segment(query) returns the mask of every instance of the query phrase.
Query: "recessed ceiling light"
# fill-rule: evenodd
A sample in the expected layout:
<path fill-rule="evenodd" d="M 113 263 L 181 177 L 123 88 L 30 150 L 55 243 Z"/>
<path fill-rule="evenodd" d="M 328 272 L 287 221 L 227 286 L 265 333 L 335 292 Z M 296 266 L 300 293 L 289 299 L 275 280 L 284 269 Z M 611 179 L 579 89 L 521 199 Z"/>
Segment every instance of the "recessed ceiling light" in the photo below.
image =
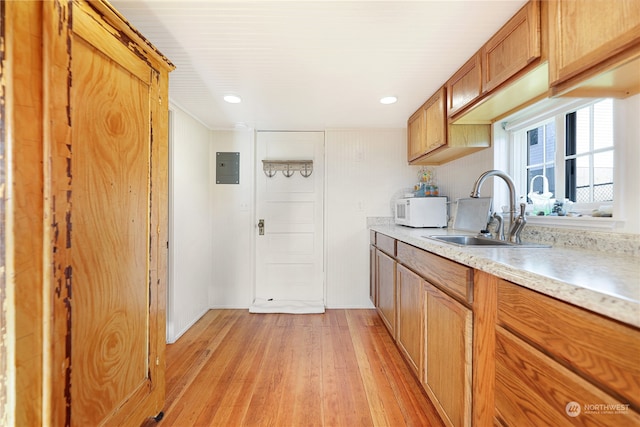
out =
<path fill-rule="evenodd" d="M 227 95 L 223 98 L 226 102 L 235 104 L 241 102 L 241 98 L 239 96 L 233 95 Z"/>
<path fill-rule="evenodd" d="M 392 104 L 396 102 L 397 102 L 397 97 L 393 96 L 388 96 L 380 99 L 380 103 L 385 104 Z"/>

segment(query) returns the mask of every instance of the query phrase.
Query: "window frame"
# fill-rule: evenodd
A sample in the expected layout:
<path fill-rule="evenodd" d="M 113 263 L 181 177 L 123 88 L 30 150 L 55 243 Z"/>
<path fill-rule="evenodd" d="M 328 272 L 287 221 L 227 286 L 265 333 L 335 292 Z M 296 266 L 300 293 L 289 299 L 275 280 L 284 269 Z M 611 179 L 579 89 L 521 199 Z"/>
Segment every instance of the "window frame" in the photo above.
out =
<path fill-rule="evenodd" d="M 543 111 L 534 111 L 519 116 L 513 120 L 503 123 L 503 128 L 508 134 L 508 140 L 512 148 L 511 153 L 511 169 L 516 187 L 520 194 L 526 199 L 529 189 L 527 159 L 527 131 L 546 124 L 552 121 L 555 122 L 556 144 L 555 163 L 554 167 L 556 180 L 553 198 L 563 201 L 566 197 L 565 191 L 566 181 L 565 155 L 566 147 L 566 115 L 570 113 L 593 105 L 608 98 L 579 98 L 581 99 L 559 100 L 551 107 L 547 106 Z M 582 214 L 591 214 L 591 212 L 604 204 L 615 204 L 615 192 L 614 190 L 614 200 L 609 202 L 593 202 L 573 203 L 572 210 Z M 615 132 L 613 150 L 615 159 Z M 614 171 L 614 188 L 616 175 Z M 546 216 L 541 218 L 555 218 Z M 558 182 L 559 177 L 563 182 Z M 591 150 L 590 155 L 595 153 Z M 613 107 L 615 115 L 615 104 Z M 614 218 L 616 214 L 614 210 Z"/>

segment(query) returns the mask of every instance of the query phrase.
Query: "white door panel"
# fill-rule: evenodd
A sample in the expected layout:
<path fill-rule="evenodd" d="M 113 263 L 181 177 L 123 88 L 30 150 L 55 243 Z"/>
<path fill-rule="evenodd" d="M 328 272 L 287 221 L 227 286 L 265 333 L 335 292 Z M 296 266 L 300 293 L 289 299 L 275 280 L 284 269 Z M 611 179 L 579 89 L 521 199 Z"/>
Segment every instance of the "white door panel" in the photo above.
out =
<path fill-rule="evenodd" d="M 323 236 L 324 141 L 324 132 L 258 132 L 256 140 L 256 218 L 264 220 L 264 235 L 259 235 L 256 227 L 256 281 L 255 294 L 257 300 L 321 301 L 324 305 Z M 306 178 L 296 171 L 290 178 L 278 172 L 272 177 L 267 177 L 262 171 L 262 160 L 313 160 L 313 173 Z"/>

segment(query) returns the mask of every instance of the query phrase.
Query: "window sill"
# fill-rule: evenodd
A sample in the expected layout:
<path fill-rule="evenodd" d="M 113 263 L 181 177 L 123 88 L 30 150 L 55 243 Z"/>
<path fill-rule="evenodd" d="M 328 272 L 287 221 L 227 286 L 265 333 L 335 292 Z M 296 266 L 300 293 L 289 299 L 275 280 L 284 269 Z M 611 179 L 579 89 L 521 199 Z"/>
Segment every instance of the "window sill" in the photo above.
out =
<path fill-rule="evenodd" d="M 584 216 L 578 217 L 556 216 L 534 216 L 530 215 L 526 217 L 527 224 L 536 225 L 584 229 L 610 231 L 624 226 L 624 221 L 610 217 L 600 217 Z"/>

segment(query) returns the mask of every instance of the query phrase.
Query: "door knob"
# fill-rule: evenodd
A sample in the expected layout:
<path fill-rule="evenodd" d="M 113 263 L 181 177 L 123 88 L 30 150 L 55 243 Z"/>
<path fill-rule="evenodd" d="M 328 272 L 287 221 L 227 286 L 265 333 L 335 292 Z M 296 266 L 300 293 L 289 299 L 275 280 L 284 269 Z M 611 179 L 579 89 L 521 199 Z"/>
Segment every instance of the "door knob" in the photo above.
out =
<path fill-rule="evenodd" d="M 259 219 L 258 226 L 259 231 L 259 235 L 264 235 L 264 219 Z"/>

